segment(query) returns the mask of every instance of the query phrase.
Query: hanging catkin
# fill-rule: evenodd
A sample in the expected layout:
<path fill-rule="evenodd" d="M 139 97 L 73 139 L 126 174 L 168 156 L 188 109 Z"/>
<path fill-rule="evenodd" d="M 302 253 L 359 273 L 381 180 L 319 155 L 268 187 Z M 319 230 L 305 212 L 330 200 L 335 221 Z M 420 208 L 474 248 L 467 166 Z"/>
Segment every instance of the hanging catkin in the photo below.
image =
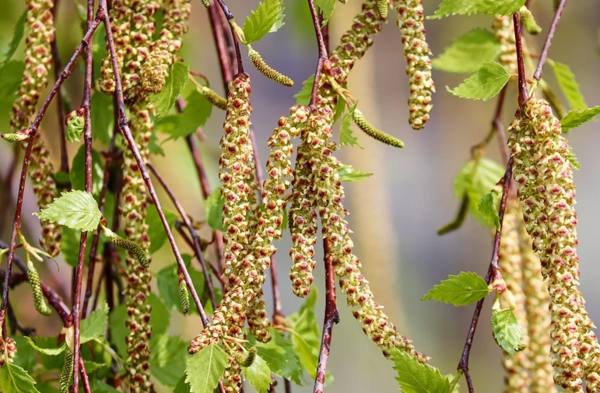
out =
<path fill-rule="evenodd" d="M 569 160 L 570 148 L 561 131 L 560 121 L 554 116 L 548 102 L 532 98 L 517 115 L 509 130 L 509 143 L 514 160 L 514 178 L 517 184 L 527 230 L 532 239 L 533 248 L 539 257 L 550 295 L 552 321 L 551 330 L 553 363 L 556 380 L 567 392 L 584 392 L 584 380 L 588 380 L 588 390 L 597 389 L 599 365 L 591 355 L 598 347 L 593 325 L 584 306 L 585 302 L 579 289 L 579 260 L 576 249 L 577 243 L 575 200 L 575 187 L 572 164 Z"/>
<path fill-rule="evenodd" d="M 52 67 L 51 43 L 54 39 L 55 32 L 52 12 L 53 0 L 27 0 L 25 52 L 24 61 L 25 66 L 22 81 L 17 94 L 17 98 L 13 104 L 11 118 L 11 126 L 15 133 L 28 128 L 35 112 L 38 101 L 48 81 L 48 75 Z M 58 194 L 57 187 L 53 177 L 54 169 L 50 159 L 50 154 L 43 142 L 39 131 L 28 143 L 33 143 L 32 153 L 28 173 L 30 177 L 39 208 L 44 209 Z M 61 235 L 60 226 L 45 221 L 42 225 L 42 237 L 40 241 L 43 248 L 52 256 L 57 256 L 60 252 L 60 245 Z"/>

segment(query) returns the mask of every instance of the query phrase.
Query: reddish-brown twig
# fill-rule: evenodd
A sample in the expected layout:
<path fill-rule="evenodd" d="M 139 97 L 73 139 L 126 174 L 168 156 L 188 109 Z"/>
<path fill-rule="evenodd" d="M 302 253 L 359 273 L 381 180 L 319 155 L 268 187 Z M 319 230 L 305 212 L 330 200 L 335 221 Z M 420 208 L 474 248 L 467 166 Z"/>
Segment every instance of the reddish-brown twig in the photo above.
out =
<path fill-rule="evenodd" d="M 542 51 L 539 59 L 538 64 L 534 73 L 534 78 L 539 81 L 541 78 L 543 67 L 547 59 L 548 53 L 559 22 L 563 12 L 566 5 L 566 0 L 560 0 L 556 9 L 555 14 L 552 21 L 544 43 Z"/>

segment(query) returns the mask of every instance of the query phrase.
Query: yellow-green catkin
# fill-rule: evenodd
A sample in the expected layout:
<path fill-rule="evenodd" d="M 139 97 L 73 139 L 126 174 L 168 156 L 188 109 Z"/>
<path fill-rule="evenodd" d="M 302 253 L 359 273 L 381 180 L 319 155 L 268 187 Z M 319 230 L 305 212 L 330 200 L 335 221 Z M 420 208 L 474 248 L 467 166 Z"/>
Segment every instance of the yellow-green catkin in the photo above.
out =
<path fill-rule="evenodd" d="M 511 16 L 498 15 L 493 18 L 492 29 L 500 45 L 499 62 L 512 74 L 516 75 L 518 71 L 516 52 L 515 39 L 512 20 Z"/>
<path fill-rule="evenodd" d="M 524 333 L 527 333 L 528 321 L 525 303 L 523 268 L 524 259 L 521 250 L 519 226 L 520 220 L 518 205 L 511 200 L 504 217 L 501 244 L 499 252 L 499 267 L 506 286 L 505 290 L 512 296 L 511 307 L 519 325 Z M 531 382 L 530 371 L 532 367 L 529 351 L 529 339 L 526 334 L 522 342 L 525 346 L 523 350 L 513 354 L 503 353 L 503 364 L 505 371 L 505 393 L 519 393 L 528 391 Z"/>
<path fill-rule="evenodd" d="M 395 147 L 400 148 L 404 148 L 404 142 L 401 140 L 378 129 L 369 122 L 361 111 L 356 108 L 352 111 L 352 118 L 356 125 L 364 132 L 371 137 L 385 144 Z"/>
<path fill-rule="evenodd" d="M 51 46 L 55 33 L 52 11 L 53 0 L 27 0 L 25 49 L 24 74 L 17 96 L 12 108 L 11 123 L 14 132 L 18 132 L 29 127 L 35 113 L 36 107 L 42 93 L 47 84 L 52 64 Z M 33 189 L 40 209 L 46 208 L 58 194 L 57 187 L 52 176 L 54 169 L 50 159 L 50 154 L 41 137 L 40 131 L 27 143 L 33 143 L 33 148 L 28 173 L 32 182 Z M 42 235 L 40 242 L 43 248 L 52 256 L 57 256 L 60 252 L 60 243 L 61 235 L 60 226 L 45 221 L 42 225 Z"/>
<path fill-rule="evenodd" d="M 149 367 L 149 343 L 151 336 L 150 316 L 151 306 L 149 302 L 151 274 L 147 264 L 139 263 L 139 254 L 129 252 L 126 261 L 126 265 L 124 273 L 126 284 L 124 292 L 128 317 L 126 323 L 130 333 L 126 338 L 127 351 L 128 355 L 126 368 L 130 382 L 130 392 L 150 392 L 152 388 Z M 149 201 L 145 186 L 136 161 L 130 150 L 126 148 L 123 155 L 123 187 L 121 193 L 121 215 L 126 239 L 143 250 L 147 250 L 150 245 L 146 220 L 147 210 Z M 130 109 L 131 117 L 130 121 L 135 141 L 145 162 L 149 156 L 149 144 L 153 126 L 151 109 L 144 103 L 133 105 Z"/>
<path fill-rule="evenodd" d="M 547 285 L 543 280 L 540 261 L 531 246 L 531 239 L 526 230 L 522 217 L 522 213 L 519 208 L 519 243 L 522 262 L 525 302 L 525 307 L 527 318 L 527 328 L 529 343 L 527 350 L 529 357 L 531 376 L 530 392 L 535 393 L 552 393 L 556 392 L 553 375 L 553 370 L 551 358 L 551 339 L 549 334 L 551 325 L 550 302 Z"/>
<path fill-rule="evenodd" d="M 51 310 L 45 300 L 41 286 L 40 278 L 39 273 L 30 259 L 27 263 L 27 273 L 28 279 L 32 289 L 33 298 L 35 307 L 38 312 L 43 315 L 51 315 Z"/>
<path fill-rule="evenodd" d="M 389 1 L 387 0 L 377 0 L 377 10 L 379 14 L 383 19 L 387 19 L 388 18 L 389 10 Z"/>
<path fill-rule="evenodd" d="M 265 76 L 270 79 L 282 85 L 290 87 L 294 85 L 294 81 L 289 77 L 283 74 L 272 67 L 265 61 L 260 53 L 250 47 L 248 55 L 251 62 L 255 67 L 258 70 Z"/>
<path fill-rule="evenodd" d="M 16 343 L 15 340 L 8 336 L 4 337 L 0 337 L 0 368 L 4 366 L 7 362 L 12 363 L 17 351 Z"/>
<path fill-rule="evenodd" d="M 436 91 L 432 76 L 431 53 L 426 39 L 424 21 L 424 13 L 422 0 L 394 0 L 394 4 L 398 12 L 398 26 L 402 35 L 403 50 L 407 65 L 406 71 L 409 81 L 409 97 L 408 101 L 409 123 L 413 129 L 418 130 L 422 129 L 428 121 L 432 107 L 432 94 Z"/>
<path fill-rule="evenodd" d="M 179 299 L 180 309 L 183 314 L 187 314 L 190 309 L 190 296 L 188 288 L 186 283 L 182 276 L 181 272 L 179 275 L 178 294 Z"/>
<path fill-rule="evenodd" d="M 73 354 L 68 346 L 64 352 L 64 361 L 59 380 L 60 393 L 68 393 L 72 383 L 73 373 Z"/>
<path fill-rule="evenodd" d="M 216 92 L 212 89 L 206 86 L 201 86 L 198 90 L 202 95 L 206 97 L 209 102 L 215 106 L 223 110 L 227 110 L 227 100 L 221 96 Z"/>
<path fill-rule="evenodd" d="M 533 249 L 540 258 L 543 275 L 547 283 L 551 302 L 551 319 L 552 358 L 556 382 L 568 392 L 584 393 L 586 379 L 589 391 L 597 391 L 599 378 L 597 357 L 593 356 L 599 345 L 594 332 L 594 326 L 585 308 L 585 302 L 579 288 L 579 260 L 576 248 L 578 243 L 576 230 L 577 218 L 575 208 L 575 187 L 572 164 L 569 160 L 570 148 L 562 133 L 560 122 L 553 114 L 550 105 L 545 100 L 531 99 L 520 112 L 509 130 L 509 142 L 514 162 L 514 178 L 518 186 L 519 195 L 527 230 L 531 237 Z"/>
<path fill-rule="evenodd" d="M 317 219 L 316 202 L 312 188 L 312 172 L 308 162 L 308 149 L 304 144 L 298 148 L 296 159 L 292 194 L 290 202 L 289 215 L 289 225 L 292 242 L 292 246 L 289 253 L 292 264 L 290 278 L 294 294 L 300 297 L 308 296 L 313 280 L 313 270 L 317 264 L 314 258 L 315 246 L 317 239 Z"/>

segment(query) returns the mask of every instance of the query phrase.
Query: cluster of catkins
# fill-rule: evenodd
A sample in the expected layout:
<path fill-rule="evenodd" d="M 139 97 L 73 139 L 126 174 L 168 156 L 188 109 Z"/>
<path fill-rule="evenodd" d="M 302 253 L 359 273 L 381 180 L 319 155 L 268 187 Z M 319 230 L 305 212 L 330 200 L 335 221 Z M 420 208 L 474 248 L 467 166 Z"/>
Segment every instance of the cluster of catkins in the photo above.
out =
<path fill-rule="evenodd" d="M 149 99 L 149 95 L 163 90 L 171 65 L 176 61 L 176 54 L 181 47 L 191 9 L 190 0 L 113 0 L 110 12 L 118 62 L 123 85 L 123 93 L 131 115 L 130 128 L 143 160 L 149 159 L 149 147 L 154 127 L 154 108 Z M 151 329 L 149 324 L 151 308 L 149 301 L 151 275 L 147 265 L 141 264 L 131 252 L 127 259 L 124 274 L 126 279 L 125 300 L 128 315 L 127 324 L 130 334 L 126 338 L 128 356 L 126 368 L 131 392 L 148 392 L 152 390 L 149 366 Z M 123 179 L 121 195 L 121 213 L 126 238 L 144 249 L 149 247 L 148 227 L 146 217 L 149 200 L 141 174 L 132 152 L 126 149 L 123 156 Z M 107 94 L 114 94 L 115 84 L 111 61 L 108 56 L 103 62 L 98 87 Z M 163 14 L 161 31 L 156 32 L 157 13 L 161 9 Z"/>
<path fill-rule="evenodd" d="M 52 65 L 51 44 L 55 37 L 54 20 L 52 13 L 53 0 L 27 0 L 26 23 L 25 54 L 23 78 L 17 94 L 17 98 L 12 107 L 11 124 L 13 130 L 17 132 L 27 129 L 30 125 L 40 97 L 47 84 Z M 27 142 L 33 144 L 31 159 L 29 167 L 29 175 L 40 209 L 45 208 L 58 195 L 57 186 L 53 177 L 54 170 L 50 158 L 50 154 L 41 137 L 39 132 L 35 137 Z M 60 243 L 61 235 L 60 226 L 54 223 L 44 222 L 42 226 L 42 237 L 40 241 L 44 249 L 52 256 L 57 256 L 60 252 Z"/>
<path fill-rule="evenodd" d="M 579 259 L 577 253 L 577 218 L 575 210 L 575 184 L 573 180 L 573 166 L 569 158 L 571 154 L 569 145 L 562 134 L 560 122 L 553 114 L 550 106 L 544 100 L 530 99 L 518 113 L 509 130 L 509 144 L 514 162 L 514 179 L 518 186 L 518 192 L 527 231 L 531 237 L 533 249 L 541 261 L 542 273 L 547 283 L 551 304 L 551 324 L 550 333 L 555 382 L 569 392 L 600 392 L 600 347 L 594 331 L 595 327 L 585 308 L 585 302 L 579 288 Z"/>
<path fill-rule="evenodd" d="M 502 240 L 499 252 L 499 266 L 505 285 L 505 290 L 513 297 L 510 305 L 520 326 L 526 334 L 523 341 L 524 349 L 514 354 L 504 353 L 503 365 L 506 371 L 505 393 L 518 393 L 528 391 L 536 393 L 547 392 L 551 393 L 556 391 L 553 378 L 553 371 L 550 359 L 550 349 L 551 343 L 548 333 L 550 326 L 549 308 L 550 304 L 547 288 L 542 278 L 540 261 L 531 248 L 531 240 L 525 229 L 521 211 L 515 200 L 509 202 L 503 222 Z"/>

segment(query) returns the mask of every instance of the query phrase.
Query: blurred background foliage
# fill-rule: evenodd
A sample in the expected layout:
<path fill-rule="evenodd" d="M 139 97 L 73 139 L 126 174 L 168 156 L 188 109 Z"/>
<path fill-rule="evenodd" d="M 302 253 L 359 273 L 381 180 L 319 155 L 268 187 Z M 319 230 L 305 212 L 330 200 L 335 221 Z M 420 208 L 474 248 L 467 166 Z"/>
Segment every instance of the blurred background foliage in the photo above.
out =
<path fill-rule="evenodd" d="M 347 205 L 351 210 L 357 250 L 376 295 L 403 332 L 414 339 L 418 349 L 430 355 L 437 366 L 447 373 L 455 370 L 473 308 L 458 309 L 441 304 L 420 302 L 420 298 L 432 285 L 450 274 L 465 270 L 485 274 L 491 251 L 491 234 L 470 216 L 461 229 L 442 237 L 436 236 L 436 230 L 452 218 L 458 205 L 452 191 L 453 178 L 469 156 L 470 148 L 488 132 L 494 108 L 494 102 L 467 102 L 445 92 L 445 85 L 455 86 L 464 76 L 435 72 L 434 76 L 438 87 L 431 121 L 424 131 L 417 133 L 410 130 L 406 120 L 406 81 L 398 31 L 391 17 L 383 32 L 376 38 L 374 48 L 352 73 L 350 88 L 371 121 L 407 142 L 405 150 L 396 150 L 359 135 L 362 148 L 341 149 L 342 160 L 361 170 L 374 173 L 369 179 L 347 186 Z M 316 47 L 305 0 L 288 0 L 286 25 L 281 31 L 266 38 L 257 47 L 268 61 L 297 82 L 293 89 L 277 86 L 248 67 L 253 80 L 254 127 L 263 159 L 266 155 L 266 140 L 278 118 L 295 102 L 293 95 L 314 71 Z M 598 123 L 591 122 L 568 135 L 583 168 L 577 172 L 579 226 L 582 286 L 593 320 L 600 321 L 600 265 L 597 260 L 600 250 L 599 231 L 600 165 Z M 362 333 L 340 298 L 341 323 L 335 327 L 330 368 L 335 379 L 328 392 L 396 392 L 397 388 L 391 367 Z M 568 4 L 549 56 L 569 65 L 575 72 L 589 105 L 600 105 L 600 60 L 598 47 L 600 8 L 597 0 L 579 0 Z M 189 212 L 201 220 L 204 209 L 191 159 L 183 140 L 167 141 L 159 135 L 164 154 L 153 159 Z M 216 91 L 223 92 L 207 15 L 200 1 L 195 0 L 183 54 L 191 69 L 206 74 Z M 488 303 L 476 338 L 471 365 L 476 384 L 485 392 L 499 392 L 502 385 L 500 351 L 490 335 Z M 455 17 L 427 22 L 428 37 L 434 53 L 438 54 L 455 38 L 476 26 L 488 27 L 491 19 L 483 17 Z M 62 0 L 59 9 L 58 44 L 63 63 L 78 43 L 81 33 L 75 1 Z M 214 186 L 217 180 L 216 167 L 223 112 L 215 111 L 203 130 L 205 141 L 201 148 Z M 292 295 L 287 277 L 289 239 L 283 239 L 277 256 L 285 313 L 294 312 L 301 302 Z M 7 47 L 15 23 L 23 11 L 23 1 L 3 0 L 0 15 L 0 48 Z M 338 4 L 331 22 L 331 42 L 333 47 L 360 5 L 360 1 L 350 1 L 344 6 Z M 16 311 L 25 323 L 36 326 L 39 334 L 55 334 L 59 322 L 47 323 L 23 305 Z M 43 124 L 44 136 L 58 162 L 58 133 L 55 112 L 51 110 Z M 191 337 L 200 327 L 198 317 L 178 317 L 171 326 L 171 333 Z M 542 27 L 548 26 L 552 15 L 551 1 L 537 0 L 532 9 Z M 37 210 L 30 190 L 26 195 L 26 229 L 37 239 L 38 225 L 29 213 Z M 65 283 L 70 283 L 70 271 L 61 262 L 47 264 L 64 283 L 51 283 L 67 293 Z M 14 209 L 13 205 L 0 207 L 0 236 L 5 240 Z M 229 4 L 239 20 L 255 6 L 255 1 L 229 0 Z M 79 101 L 81 73 L 75 73 L 65 87 L 72 102 Z M 12 156 L 12 148 L 2 140 L 0 144 L 0 173 L 3 177 Z M 164 247 L 155 258 L 155 271 L 172 262 L 171 252 Z M 510 88 L 504 119 L 506 125 L 511 120 L 516 102 L 515 90 Z M 5 132 L 10 103 L 0 98 L 0 126 Z M 426 11 L 430 14 L 439 2 L 425 0 Z M 529 37 L 530 48 L 539 48 L 541 38 Z M 492 144 L 488 156 L 499 161 L 498 149 Z M 315 283 L 320 288 L 323 284 L 323 272 L 319 267 Z M 295 391 L 311 391 L 312 383 Z M 547 69 L 546 78 L 553 83 L 551 72 Z M 69 156 L 75 156 L 77 147 L 73 145 Z M 29 303 L 27 288 L 21 290 Z M 322 306 L 320 302 L 317 307 L 321 319 Z"/>

